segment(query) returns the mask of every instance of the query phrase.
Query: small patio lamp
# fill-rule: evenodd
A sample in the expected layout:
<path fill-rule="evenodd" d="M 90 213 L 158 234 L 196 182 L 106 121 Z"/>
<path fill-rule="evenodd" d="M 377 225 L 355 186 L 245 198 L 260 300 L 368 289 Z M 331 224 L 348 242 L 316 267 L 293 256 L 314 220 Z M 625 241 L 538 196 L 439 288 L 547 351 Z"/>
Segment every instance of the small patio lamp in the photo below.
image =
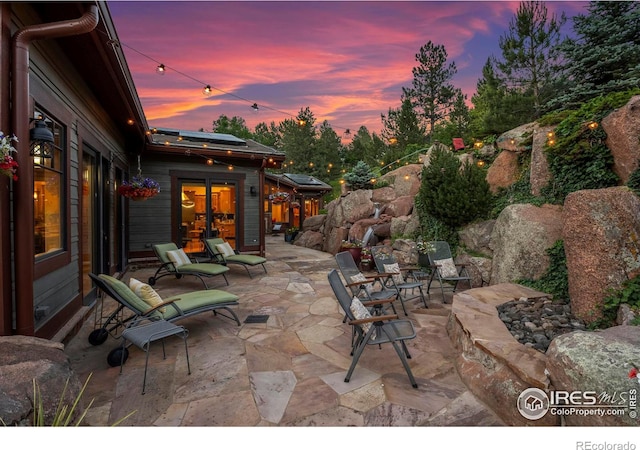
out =
<path fill-rule="evenodd" d="M 34 159 L 34 164 L 39 165 L 43 165 L 46 159 L 52 159 L 54 138 L 53 133 L 46 124 L 44 118 L 40 117 L 32 120 L 35 121 L 34 126 L 30 130 L 30 154 Z"/>

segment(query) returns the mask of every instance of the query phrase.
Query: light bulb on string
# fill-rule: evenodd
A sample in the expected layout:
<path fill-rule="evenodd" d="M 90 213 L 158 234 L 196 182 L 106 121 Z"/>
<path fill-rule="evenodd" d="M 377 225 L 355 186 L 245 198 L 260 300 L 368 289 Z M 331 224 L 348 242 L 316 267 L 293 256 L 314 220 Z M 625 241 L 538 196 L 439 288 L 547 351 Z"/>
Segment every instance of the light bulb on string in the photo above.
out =
<path fill-rule="evenodd" d="M 212 89 L 210 85 L 206 85 L 203 89 L 202 91 L 203 95 L 207 96 L 211 96 L 212 92 Z"/>
<path fill-rule="evenodd" d="M 157 73 L 160 75 L 164 75 L 166 72 L 166 68 L 164 64 L 159 64 L 156 69 L 156 73 Z"/>

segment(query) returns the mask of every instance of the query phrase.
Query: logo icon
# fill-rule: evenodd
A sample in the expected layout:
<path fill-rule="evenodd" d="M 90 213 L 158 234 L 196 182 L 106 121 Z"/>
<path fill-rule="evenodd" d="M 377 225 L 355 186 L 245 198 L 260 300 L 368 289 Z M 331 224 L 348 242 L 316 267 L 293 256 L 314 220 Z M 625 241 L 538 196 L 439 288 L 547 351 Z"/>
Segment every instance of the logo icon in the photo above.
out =
<path fill-rule="evenodd" d="M 543 417 L 548 412 L 550 404 L 549 398 L 545 392 L 538 388 L 527 388 L 519 396 L 517 402 L 517 409 L 524 418 L 531 420 L 537 420 Z"/>

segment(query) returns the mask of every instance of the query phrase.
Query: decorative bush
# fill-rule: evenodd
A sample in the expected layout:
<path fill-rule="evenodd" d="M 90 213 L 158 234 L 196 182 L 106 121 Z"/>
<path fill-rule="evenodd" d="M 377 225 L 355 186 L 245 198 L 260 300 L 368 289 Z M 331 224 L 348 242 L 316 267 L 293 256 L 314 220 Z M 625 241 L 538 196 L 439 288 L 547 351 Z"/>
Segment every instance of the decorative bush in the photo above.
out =
<path fill-rule="evenodd" d="M 456 228 L 470 223 L 479 218 L 486 217 L 492 206 L 492 197 L 484 170 L 473 164 L 466 163 L 462 165 L 458 158 L 450 152 L 442 149 L 434 148 L 430 161 L 429 167 L 423 169 L 420 189 L 415 201 L 418 210 L 429 215 L 442 222 L 451 228 Z"/>
<path fill-rule="evenodd" d="M 361 189 L 370 189 L 374 186 L 372 180 L 375 179 L 375 175 L 372 171 L 369 165 L 368 165 L 363 161 L 359 161 L 353 168 L 351 172 L 345 174 L 343 178 L 354 190 Z"/>

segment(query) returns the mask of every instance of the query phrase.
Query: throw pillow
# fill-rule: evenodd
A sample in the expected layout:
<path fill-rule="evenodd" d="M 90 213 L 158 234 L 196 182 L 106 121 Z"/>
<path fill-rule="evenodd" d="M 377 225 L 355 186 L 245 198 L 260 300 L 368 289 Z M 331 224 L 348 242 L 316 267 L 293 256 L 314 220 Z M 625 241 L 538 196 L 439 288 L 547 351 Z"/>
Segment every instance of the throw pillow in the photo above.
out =
<path fill-rule="evenodd" d="M 176 268 L 180 267 L 181 265 L 190 264 L 191 262 L 189 256 L 185 253 L 183 249 L 179 249 L 177 250 L 167 251 L 167 255 L 170 260 Z"/>
<path fill-rule="evenodd" d="M 357 319 L 366 319 L 372 317 L 370 313 L 362 303 L 357 297 L 353 297 L 351 302 L 350 309 L 356 320 Z M 364 323 L 360 325 L 366 335 L 371 327 L 371 323 Z M 372 334 L 371 338 L 375 340 L 375 330 Z"/>
<path fill-rule="evenodd" d="M 368 280 L 361 272 L 357 274 L 350 277 L 352 283 L 357 283 L 357 282 L 361 283 L 361 288 L 364 288 L 367 294 L 371 294 L 373 285 L 373 283 Z"/>
<path fill-rule="evenodd" d="M 131 290 L 147 304 L 152 307 L 154 307 L 164 302 L 156 291 L 149 285 L 138 280 L 132 277 L 129 282 L 129 286 Z M 164 306 L 158 310 L 163 313 L 167 310 Z"/>
<path fill-rule="evenodd" d="M 438 270 L 442 278 L 455 278 L 459 276 L 457 269 L 454 262 L 452 258 L 445 259 L 439 260 L 434 260 L 434 264 L 438 266 Z"/>
<path fill-rule="evenodd" d="M 398 263 L 395 263 L 391 264 L 385 264 L 383 265 L 385 273 L 390 273 L 394 274 L 392 277 L 396 285 L 405 283 L 404 277 L 402 275 Z"/>
<path fill-rule="evenodd" d="M 225 242 L 221 244 L 216 244 L 216 247 L 219 252 L 225 257 L 234 255 L 235 253 L 233 249 L 228 242 Z"/>

